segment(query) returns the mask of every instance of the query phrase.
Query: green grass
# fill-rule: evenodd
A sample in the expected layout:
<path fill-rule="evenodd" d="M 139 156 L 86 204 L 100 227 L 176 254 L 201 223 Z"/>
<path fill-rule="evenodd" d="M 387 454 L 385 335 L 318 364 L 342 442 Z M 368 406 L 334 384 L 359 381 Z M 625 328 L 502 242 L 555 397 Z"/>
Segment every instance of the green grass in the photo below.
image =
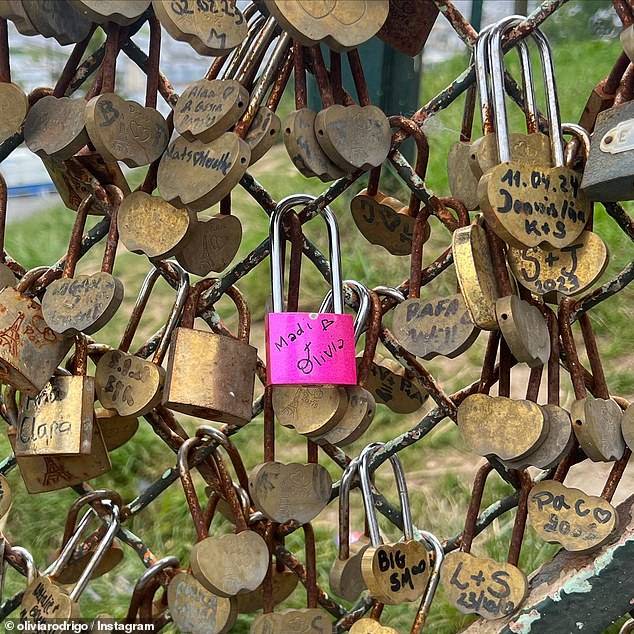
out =
<path fill-rule="evenodd" d="M 468 451 L 454 425 L 445 420 L 424 441 L 400 453 L 408 476 L 415 523 L 446 539 L 462 529 L 476 460 Z M 69 490 L 29 497 L 17 472 L 8 475 L 16 499 L 6 529 L 10 542 L 30 548 L 41 570 L 52 561 L 58 547 L 67 508 L 76 495 Z M 554 51 L 563 121 L 576 121 L 591 88 L 606 75 L 619 51 L 618 43 L 578 42 L 561 45 Z M 140 536 L 158 558 L 173 553 L 185 564 L 196 535 L 178 482 L 129 523 L 128 528 Z M 90 484 L 117 489 L 128 502 L 176 461 L 144 420 L 134 440 L 112 453 L 113 471 Z M 630 366 L 634 334 L 628 318 L 633 297 L 629 289 L 592 312 L 611 389 L 627 397 L 634 393 L 634 378 L 623 369 Z M 7 250 L 27 267 L 51 263 L 64 254 L 75 214 L 58 206 L 31 219 L 11 224 L 7 233 Z M 408 274 L 408 258 L 387 257 L 381 248 L 368 245 L 358 233 L 348 211 L 350 193 L 334 203 L 344 246 L 344 277 L 362 280 L 367 285 L 400 283 Z M 131 590 L 143 567 L 137 556 L 125 548 L 125 562 L 109 574 L 92 582 L 81 601 L 84 616 L 108 612 L 120 617 L 125 614 Z M 449 146 L 457 140 L 462 114 L 462 97 L 446 111 L 429 120 L 425 128 L 432 149 L 427 176 L 427 185 L 440 195 L 448 194 L 445 161 Z M 291 166 L 282 147 L 278 147 L 252 171 L 275 199 L 297 192 L 318 194 L 325 188 L 318 180 L 302 178 Z M 149 263 L 145 258 L 120 250 L 114 272 L 125 284 L 126 300 L 113 320 L 97 336 L 98 340 L 116 346 Z M 485 341 L 483 335 L 466 355 L 453 361 L 437 359 L 425 364 L 449 392 L 477 379 Z M 233 207 L 245 227 L 239 258 L 243 257 L 267 236 L 267 217 L 240 187 L 234 192 Z M 241 280 L 239 286 L 249 300 L 254 319 L 253 341 L 262 345 L 262 320 L 269 291 L 267 262 Z M 598 204 L 594 226 L 610 247 L 611 261 L 603 281 L 623 267 L 632 258 L 632 246 Z M 387 440 L 412 427 L 422 414 L 398 417 L 380 406 L 371 431 L 346 451 L 355 456 L 369 440 Z M 315 522 L 318 540 L 319 581 L 327 588 L 327 572 L 337 552 L 335 543 L 336 505 L 332 504 Z M 424 68 L 420 103 L 425 103 L 462 71 L 468 60 L 459 56 L 446 63 Z M 505 559 L 513 521 L 512 513 L 495 522 L 489 530 L 475 541 L 474 553 Z M 158 330 L 168 313 L 173 296 L 167 285 L 160 281 L 136 337 L 139 343 Z M 472 620 L 449 606 L 440 589 L 428 622 L 427 631 L 444 634 L 458 631 Z M 244 429 L 236 440 L 248 469 L 262 461 L 261 416 Z M 520 561 L 527 574 L 552 556 L 557 548 L 540 541 L 528 527 Z M 303 264 L 301 306 L 315 310 L 327 288 L 310 263 Z M 289 461 L 304 456 L 303 441 L 287 429 L 277 428 L 278 458 Z M 416 605 L 386 608 L 383 621 L 403 632 L 409 631 Z M 424 251 L 426 263 L 438 255 L 448 242 L 448 234 L 433 221 L 432 238 Z M 492 475 L 485 493 L 484 505 L 509 493 L 510 487 Z M 455 290 L 455 278 L 450 269 L 433 282 L 428 292 L 440 294 Z M 77 274 L 97 271 L 101 260 L 101 245 L 78 265 Z M 378 485 L 392 501 L 398 500 L 386 466 L 378 470 Z M 384 190 L 407 202 L 407 192 L 385 169 Z M 322 248 L 326 249 L 322 221 L 316 220 L 307 227 L 307 234 Z M 353 528 L 363 530 L 362 501 L 356 492 L 352 499 Z M 22 587 L 23 580 L 9 570 L 5 597 Z M 230 301 L 222 299 L 217 308 L 230 325 L 235 323 Z M 303 558 L 300 534 L 289 537 L 287 546 Z M 297 590 L 285 606 L 301 607 L 305 599 L 303 590 Z M 213 522 L 214 535 L 230 530 L 228 523 L 219 516 Z M 252 617 L 241 617 L 233 632 L 247 632 Z M 521 130 L 522 115 L 510 106 L 512 125 Z M 388 539 L 398 539 L 395 529 L 380 521 Z M 3 455 L 11 453 L 5 437 L 0 442 Z M 196 421 L 184 419 L 186 430 L 193 431 Z M 336 480 L 341 472 L 324 460 Z M 204 497 L 202 481 L 197 479 L 199 494 Z M 363 187 L 359 182 L 352 193 Z"/>

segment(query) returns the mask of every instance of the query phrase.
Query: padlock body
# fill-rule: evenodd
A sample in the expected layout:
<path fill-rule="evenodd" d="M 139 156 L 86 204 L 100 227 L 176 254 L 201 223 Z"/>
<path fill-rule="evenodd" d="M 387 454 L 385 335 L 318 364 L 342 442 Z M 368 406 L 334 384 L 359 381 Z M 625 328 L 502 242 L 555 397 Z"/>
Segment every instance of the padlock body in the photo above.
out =
<path fill-rule="evenodd" d="M 355 385 L 357 381 L 355 355 L 355 345 L 353 319 L 351 315 L 328 313 L 268 313 L 266 319 L 267 385 L 311 385 L 318 384 Z"/>
<path fill-rule="evenodd" d="M 9 385 L 30 396 L 36 396 L 45 386 L 73 343 L 73 338 L 64 338 L 53 332 L 44 321 L 39 303 L 8 286 L 0 292 L 0 381 Z"/>
<path fill-rule="evenodd" d="M 98 427 L 93 431 L 91 453 L 87 455 L 61 456 L 43 456 L 39 455 L 20 457 L 16 457 L 16 462 L 27 490 L 31 494 L 53 491 L 79 484 L 93 479 L 110 471 L 111 463 Z M 16 432 L 10 429 L 7 433 L 11 445 L 15 447 Z"/>
<path fill-rule="evenodd" d="M 592 201 L 625 201 L 634 199 L 634 102 L 627 103 L 610 108 L 598 114 L 591 143 L 589 156 L 585 168 L 581 187 Z"/>
<path fill-rule="evenodd" d="M 180 327 L 175 330 L 171 340 L 164 391 L 164 404 L 169 408 L 192 416 L 231 424 L 244 425 L 251 420 L 257 356 L 257 349 L 246 343 L 229 337 L 209 332 Z"/>
<path fill-rule="evenodd" d="M 94 421 L 94 378 L 85 376 L 54 376 L 39 394 L 33 398 L 27 397 L 21 408 L 18 420 L 15 451 L 16 456 L 49 455 L 68 455 L 89 454 L 91 449 Z"/>

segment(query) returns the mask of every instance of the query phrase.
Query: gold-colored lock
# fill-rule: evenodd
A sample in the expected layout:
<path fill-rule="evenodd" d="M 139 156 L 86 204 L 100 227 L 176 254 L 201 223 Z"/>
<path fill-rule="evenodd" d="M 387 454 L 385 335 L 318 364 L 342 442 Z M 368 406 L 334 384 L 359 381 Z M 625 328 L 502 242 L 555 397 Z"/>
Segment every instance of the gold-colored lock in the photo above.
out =
<path fill-rule="evenodd" d="M 362 575 L 372 597 L 378 601 L 391 605 L 414 601 L 430 592 L 432 571 L 430 552 L 424 542 L 414 539 L 412 521 L 406 482 L 404 473 L 400 460 L 396 454 L 389 457 L 393 469 L 400 498 L 405 540 L 390 544 L 385 544 L 380 535 L 370 483 L 369 460 L 384 443 L 372 443 L 366 447 L 360 456 L 359 470 L 366 516 L 368 521 L 371 543 L 364 552 L 361 563 Z M 435 561 L 434 569 L 440 566 L 440 561 Z"/>
<path fill-rule="evenodd" d="M 68 455 L 87 454 L 91 453 L 94 423 L 94 378 L 86 376 L 87 364 L 87 341 L 83 333 L 75 336 L 76 350 L 74 358 L 74 374 L 70 376 L 54 376 L 39 394 L 35 398 L 25 397 L 18 421 L 15 447 L 14 451 L 16 456 L 48 455 Z"/>
<path fill-rule="evenodd" d="M 28 290 L 44 272 L 48 271 L 48 267 L 39 267 L 26 273 L 15 288 L 7 287 L 0 291 L 0 377 L 0 381 L 10 385 L 28 396 L 36 396 L 45 386 L 71 346 L 74 339 L 57 335 L 45 324 L 40 304 L 27 294 Z"/>
<path fill-rule="evenodd" d="M 130 345 L 148 301 L 149 295 L 160 274 L 159 266 L 165 267 L 164 262 L 152 268 L 146 277 L 132 312 L 132 317 L 127 326 L 118 349 L 109 350 L 97 361 L 95 376 L 95 388 L 97 396 L 103 407 L 116 411 L 121 416 L 137 416 L 149 412 L 161 402 L 165 377 L 165 370 L 161 364 L 167 351 L 170 337 L 180 318 L 189 290 L 189 275 L 176 263 L 170 260 L 169 264 L 178 274 L 178 289 L 176 299 L 151 361 L 128 353 Z"/>
<path fill-rule="evenodd" d="M 103 555 L 112 543 L 120 525 L 118 505 L 111 501 L 109 505 L 110 519 L 106 534 L 98 546 L 79 579 L 70 592 L 55 582 L 54 578 L 70 558 L 92 516 L 92 510 L 85 514 L 73 535 L 69 540 L 52 567 L 48 575 L 36 578 L 26 589 L 22 598 L 20 616 L 21 622 L 34 625 L 40 622 L 67 621 L 80 617 L 79 599 L 89 582 Z M 84 504 L 94 499 L 94 494 L 90 493 L 80 499 Z"/>
<path fill-rule="evenodd" d="M 236 287 L 228 287 L 227 293 L 235 303 L 239 316 L 238 339 L 194 329 L 194 321 L 201 293 L 217 281 L 211 277 L 197 283 L 190 292 L 184 312 L 181 326 L 176 329 L 172 337 L 168 360 L 166 380 L 164 391 L 164 405 L 171 409 L 205 419 L 240 425 L 248 423 L 252 417 L 252 405 L 257 359 L 257 349 L 248 344 L 250 328 L 250 314 L 248 306 L 243 296 Z"/>
<path fill-rule="evenodd" d="M 82 455 L 56 456 L 48 456 L 34 455 L 16 458 L 17 465 L 28 492 L 33 494 L 57 490 L 86 482 L 106 473 L 112 468 L 99 428 L 95 428 L 93 432 L 91 450 L 89 454 Z M 4 399 L 7 409 L 7 414 L 11 424 L 7 431 L 7 435 L 11 446 L 15 448 L 19 407 L 16 401 L 16 392 L 14 388 L 10 387 L 5 390 Z"/>
<path fill-rule="evenodd" d="M 236 533 L 225 534 L 221 536 L 210 536 L 205 518 L 195 492 L 188 464 L 190 454 L 192 450 L 203 445 L 206 439 L 216 442 L 218 437 L 223 435 L 219 431 L 204 425 L 197 430 L 197 436 L 186 440 L 178 450 L 178 468 L 187 502 L 195 524 L 198 540 L 192 549 L 190 559 L 192 574 L 207 590 L 218 596 L 227 598 L 255 590 L 263 581 L 269 566 L 269 549 L 260 534 L 249 528 L 245 514 L 228 471 L 217 451 L 212 454 L 212 460 L 219 478 L 219 493 L 224 496 L 231 506 L 235 521 Z"/>

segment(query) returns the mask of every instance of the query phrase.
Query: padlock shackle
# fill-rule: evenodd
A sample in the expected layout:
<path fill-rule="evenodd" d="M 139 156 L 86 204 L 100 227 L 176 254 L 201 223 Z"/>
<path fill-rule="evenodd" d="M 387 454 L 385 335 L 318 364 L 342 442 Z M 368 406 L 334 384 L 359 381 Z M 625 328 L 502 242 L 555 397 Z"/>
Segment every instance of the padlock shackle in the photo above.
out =
<path fill-rule="evenodd" d="M 112 503 L 111 508 L 111 520 L 110 525 L 103 539 L 96 548 L 94 553 L 71 592 L 69 596 L 72 602 L 77 602 L 91 579 L 99 563 L 111 546 L 120 527 L 120 507 Z"/>
<path fill-rule="evenodd" d="M 368 289 L 359 282 L 355 280 L 346 280 L 342 283 L 349 288 L 353 292 L 357 294 L 359 306 L 354 321 L 354 333 L 355 343 L 357 343 L 365 328 L 370 313 L 371 303 L 370 295 Z M 331 312 L 333 303 L 332 298 L 332 289 L 328 291 L 319 309 L 319 313 L 326 313 Z"/>
<path fill-rule="evenodd" d="M 549 331 L 551 351 L 547 368 L 547 400 L 548 404 L 560 406 L 560 356 L 559 325 L 557 316 L 550 307 L 546 310 L 546 320 Z"/>
<path fill-rule="evenodd" d="M 491 89 L 489 82 L 489 75 L 490 67 L 488 51 L 489 46 L 488 35 L 492 25 L 489 25 L 480 31 L 478 38 L 473 49 L 473 55 L 475 67 L 476 80 L 480 104 L 482 129 L 484 135 L 494 132 L 495 128 L 493 120 L 493 111 Z"/>
<path fill-rule="evenodd" d="M 263 16 L 258 16 L 249 27 L 247 34 L 243 42 L 227 56 L 228 63 L 222 74 L 221 80 L 235 79 L 235 75 L 237 70 L 244 58 L 252 43 L 258 34 L 259 28 L 268 19 Z"/>
<path fill-rule="evenodd" d="M 113 185 L 109 185 L 105 187 L 111 202 L 111 207 L 110 224 L 103 256 L 101 270 L 103 272 L 112 273 L 114 266 L 119 239 L 118 224 L 118 211 L 123 199 L 123 193 L 119 188 Z"/>
<path fill-rule="evenodd" d="M 73 358 L 73 376 L 87 376 L 88 354 L 88 343 L 86 335 L 80 333 L 74 336 L 75 342 L 75 352 Z"/>
<path fill-rule="evenodd" d="M 292 50 L 293 59 L 294 79 L 295 106 L 296 110 L 301 110 L 307 107 L 307 94 L 306 73 L 304 55 L 304 46 L 294 39 Z"/>
<path fill-rule="evenodd" d="M 318 607 L 318 598 L 317 575 L 315 539 L 314 530 L 311 523 L 307 523 L 302 526 L 304 532 L 305 542 L 305 559 L 307 606 L 310 610 Z"/>
<path fill-rule="evenodd" d="M 366 333 L 365 343 L 362 357 L 358 369 L 357 377 L 359 386 L 365 389 L 372 364 L 375 356 L 382 325 L 382 308 L 380 299 L 377 293 L 373 291 L 369 291 L 371 303 L 370 317 Z"/>
<path fill-rule="evenodd" d="M 499 21 L 487 32 L 486 36 L 489 41 L 488 51 L 491 80 L 493 87 L 494 109 L 496 121 L 496 133 L 502 134 L 501 130 L 505 130 L 504 134 L 508 135 L 508 126 L 506 122 L 506 109 L 504 87 L 501 93 L 496 92 L 499 88 L 499 76 L 494 77 L 496 69 L 495 62 L 492 56 L 492 46 L 490 41 L 494 34 L 499 33 L 501 37 L 510 31 L 521 21 L 526 19 L 522 16 L 510 16 Z M 526 120 L 526 127 L 529 134 L 538 132 L 539 111 L 537 105 L 532 67 L 528 46 L 524 40 L 519 40 L 514 47 L 518 52 L 522 77 L 522 84 L 524 103 L 524 112 Z M 502 68 L 501 83 L 503 88 L 505 84 L 504 68 Z M 500 125 L 499 118 L 503 114 L 504 122 Z"/>
<path fill-rule="evenodd" d="M 216 446 L 212 454 L 220 484 L 223 490 L 225 500 L 229 503 L 234 516 L 235 524 L 237 533 L 247 530 L 248 508 L 246 514 L 243 502 L 236 491 L 234 484 L 225 464 L 218 451 L 218 446 L 223 446 L 229 455 L 237 474 L 242 473 L 243 477 L 247 477 L 241 459 L 236 455 L 235 446 L 231 452 L 228 448 L 230 442 L 227 437 L 218 430 L 208 425 L 204 425 L 197 428 L 196 433 L 196 437 L 202 439 L 210 439 Z"/>
<path fill-rule="evenodd" d="M 503 25 L 492 30 L 489 36 L 490 41 L 489 52 L 493 90 L 493 94 L 495 101 L 496 136 L 498 148 L 498 157 L 501 164 L 512 160 L 508 132 L 504 82 L 504 65 L 503 60 L 504 54 L 501 43 L 503 32 L 514 26 L 525 19 L 523 16 L 511 16 L 502 21 Z M 537 45 L 540 55 L 547 105 L 551 156 L 554 168 L 564 166 L 563 144 L 560 114 L 553 61 L 549 45 L 547 40 L 541 31 L 537 28 L 530 35 Z"/>
<path fill-rule="evenodd" d="M 196 436 L 203 438 L 210 438 L 225 449 L 230 459 L 236 473 L 236 476 L 240 485 L 244 490 L 248 490 L 248 476 L 241 456 L 237 448 L 230 438 L 223 433 L 218 429 L 209 425 L 201 425 L 196 430 Z"/>
<path fill-rule="evenodd" d="M 218 278 L 206 278 L 196 283 L 189 291 L 182 315 L 181 322 L 181 327 L 193 329 L 201 295 L 219 281 Z M 235 286 L 231 286 L 226 289 L 225 294 L 231 298 L 237 308 L 239 320 L 237 339 L 244 343 L 249 343 L 251 323 L 251 316 L 249 307 L 243 294 Z"/>
<path fill-rule="evenodd" d="M 157 575 L 166 570 L 171 569 L 177 569 L 181 566 L 178 558 L 174 556 L 168 556 L 161 559 L 145 570 L 136 583 L 132 594 L 127 614 L 124 620 L 125 623 L 133 623 L 143 603 L 149 599 L 150 602 L 160 583 L 156 580 Z"/>
<path fill-rule="evenodd" d="M 566 166 L 571 167 L 576 153 L 576 147 L 581 146 L 582 150 L 582 163 L 585 167 L 590 151 L 590 136 L 587 130 L 580 125 L 573 123 L 562 123 L 562 134 L 566 134 L 571 135 L 576 143 L 567 143 L 565 147 L 565 158 L 564 158 Z"/>
<path fill-rule="evenodd" d="M 464 527 L 459 549 L 459 552 L 470 553 L 472 542 L 475 536 L 476 523 L 481 505 L 486 481 L 493 468 L 492 464 L 487 461 L 477 471 L 473 483 L 471 496 L 466 515 Z"/>
<path fill-rule="evenodd" d="M 20 546 L 15 546 L 10 548 L 15 556 L 16 554 L 21 560 L 26 571 L 27 587 L 37 579 L 38 573 L 32 554 L 26 549 Z M 4 559 L 2 566 L 6 566 L 7 560 Z"/>
<path fill-rule="evenodd" d="M 358 468 L 360 477 L 364 503 L 372 545 L 378 548 L 383 542 L 380 533 L 372 495 L 369 471 L 369 461 L 377 450 L 384 447 L 384 443 L 370 443 L 361 453 L 359 457 L 361 462 Z M 396 481 L 402 515 L 405 540 L 409 541 L 414 539 L 413 525 L 406 481 L 401 461 L 397 454 L 393 454 L 389 458 Z"/>
<path fill-rule="evenodd" d="M 186 500 L 191 514 L 199 542 L 208 537 L 208 530 L 202 509 L 195 490 L 189 466 L 189 456 L 192 450 L 201 446 L 204 444 L 204 439 L 195 436 L 187 439 L 183 442 L 179 448 L 177 456 L 177 465 L 180 478 Z"/>
<path fill-rule="evenodd" d="M 283 267 L 283 247 L 282 224 L 284 216 L 296 207 L 301 205 L 305 206 L 315 201 L 316 197 L 305 194 L 295 194 L 287 197 L 280 201 L 271 215 L 269 232 L 270 246 L 271 273 L 273 304 L 273 312 L 279 313 L 284 312 L 283 303 L 284 290 L 283 285 L 284 274 Z M 329 259 L 333 296 L 334 314 L 344 314 L 343 297 L 341 255 L 338 224 L 335 216 L 329 207 L 317 208 L 318 213 L 323 217 L 327 225 L 329 248 Z"/>
<path fill-rule="evenodd" d="M 264 69 L 258 78 L 253 89 L 245 112 L 240 120 L 234 129 L 234 133 L 243 138 L 245 138 L 260 107 L 260 104 L 264 98 L 268 89 L 272 86 L 276 79 L 278 72 L 287 58 L 289 47 L 291 43 L 291 36 L 283 31 L 276 43 L 269 59 Z M 286 76 L 286 81 L 290 75 L 290 65 L 289 70 Z"/>
<path fill-rule="evenodd" d="M 576 301 L 572 298 L 566 297 L 560 303 L 558 314 L 558 322 L 559 332 L 567 363 L 569 373 L 573 387 L 575 399 L 579 400 L 584 399 L 587 395 L 587 391 L 584 380 L 582 368 L 573 334 L 571 320 L 571 314 Z"/>
<path fill-rule="evenodd" d="M 112 500 L 120 500 L 120 496 L 115 492 L 107 490 L 97 490 L 82 496 L 73 503 L 69 517 L 83 506 L 98 499 L 104 502 L 109 502 L 110 522 L 108 529 L 104 537 L 99 543 L 89 561 L 69 595 L 72 602 L 77 602 L 93 575 L 99 563 L 112 544 L 120 526 L 120 505 Z M 70 559 L 95 511 L 91 508 L 83 517 L 77 526 L 74 532 L 66 542 L 49 572 L 50 577 L 56 577 Z"/>
<path fill-rule="evenodd" d="M 264 19 L 263 26 L 260 18 L 254 21 L 251 27 L 255 35 L 251 41 L 244 50 L 244 54 L 235 70 L 233 79 L 239 83 L 250 91 L 252 78 L 254 73 L 254 69 L 258 68 L 262 59 L 272 42 L 277 28 L 277 24 L 272 16 Z"/>
<path fill-rule="evenodd" d="M 349 559 L 350 555 L 349 532 L 350 534 L 350 492 L 352 483 L 358 472 L 359 459 L 355 457 L 346 467 L 342 475 L 339 492 L 339 505 L 338 514 L 339 522 L 338 526 L 339 536 L 339 540 L 338 559 L 342 561 Z"/>
<path fill-rule="evenodd" d="M 372 289 L 373 292 L 380 297 L 387 297 L 393 299 L 399 303 L 403 303 L 406 299 L 405 295 L 398 288 L 381 285 Z"/>
<path fill-rule="evenodd" d="M 66 545 L 76 530 L 76 525 L 79 512 L 86 505 L 96 501 L 109 501 L 120 507 L 123 506 L 122 500 L 120 494 L 116 491 L 104 489 L 99 489 L 86 494 L 76 499 L 70 507 L 68 512 L 62 539 L 62 548 Z"/>
<path fill-rule="evenodd" d="M 15 288 L 18 293 L 25 294 L 27 290 L 37 282 L 43 275 L 49 271 L 51 267 L 45 266 L 38 266 L 26 272 L 19 281 Z"/>
<path fill-rule="evenodd" d="M 80 253 L 85 225 L 89 211 L 96 198 L 94 193 L 89 193 L 78 206 L 70 237 L 68 249 L 64 259 L 64 265 L 62 274 L 62 278 L 69 279 L 73 278 Z"/>
<path fill-rule="evenodd" d="M 424 628 L 440 579 L 440 572 L 442 564 L 444 560 L 444 550 L 440 541 L 434 534 L 424 530 L 419 531 L 424 540 L 432 547 L 434 554 L 434 565 L 424 594 L 419 605 L 410 633 L 411 634 L 420 634 Z"/>
<path fill-rule="evenodd" d="M 156 263 L 146 276 L 141 288 L 119 346 L 119 351 L 128 352 L 153 288 L 161 273 L 160 269 L 168 265 L 174 268 L 179 277 L 179 283 L 175 301 L 172 307 L 158 345 L 152 360 L 155 364 L 161 364 L 169 346 L 172 333 L 178 324 L 180 320 L 189 291 L 189 275 L 178 263 L 172 260 Z"/>

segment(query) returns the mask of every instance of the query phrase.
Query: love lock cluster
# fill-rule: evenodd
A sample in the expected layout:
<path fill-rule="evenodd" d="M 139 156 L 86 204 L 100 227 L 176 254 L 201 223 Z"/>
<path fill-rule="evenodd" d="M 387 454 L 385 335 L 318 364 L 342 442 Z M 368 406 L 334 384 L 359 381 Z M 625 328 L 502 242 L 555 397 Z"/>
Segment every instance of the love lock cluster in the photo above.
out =
<path fill-rule="evenodd" d="M 232 631 L 239 614 L 252 614 L 252 634 L 395 633 L 380 622 L 383 607 L 418 602 L 411 633 L 422 631 L 439 582 L 450 605 L 512 629 L 539 599 L 518 563 L 527 520 L 540 538 L 576 553 L 598 552 L 623 526 L 611 499 L 634 446 L 634 407 L 609 391 L 588 312 L 632 280 L 632 265 L 602 287 L 594 288 L 606 268 L 609 248 L 594 228 L 594 202 L 599 200 L 631 239 L 633 222 L 615 202 L 634 199 L 630 155 L 633 124 L 630 67 L 624 55 L 608 79 L 594 90 L 580 124 L 561 123 L 551 48 L 538 26 L 560 3 L 549 0 L 528 18 L 510 15 L 476 35 L 449 0 L 263 1 L 236 4 L 234 0 L 19 0 L 0 3 L 0 159 L 23 142 L 45 165 L 65 205 L 76 213 L 67 252 L 59 262 L 29 270 L 0 249 L 0 415 L 6 420 L 13 454 L 0 464 L 0 516 L 7 516 L 13 499 L 7 475 L 15 466 L 30 495 L 72 488 L 81 495 L 70 507 L 57 559 L 40 573 L 27 549 L 0 539 L 1 557 L 26 575 L 22 597 L 2 604 L 0 618 L 17 608 L 21 621 L 37 624 L 80 618 L 80 598 L 90 580 L 117 568 L 127 543 L 148 568 L 134 586 L 125 623 L 151 622 L 157 630 L 172 622 L 182 633 L 219 634 Z M 468 72 L 412 117 L 388 116 L 372 103 L 358 47 L 376 35 L 408 56 L 420 54 L 439 9 L 473 50 Z M 415 526 L 400 450 L 413 445 L 446 416 L 455 421 L 468 448 L 481 458 L 462 534 L 444 540 Z M 350 199 L 349 211 L 360 234 L 395 257 L 410 257 L 409 280 L 372 289 L 343 275 L 345 255 L 332 202 L 368 171 L 367 186 Z M 112 470 L 109 453 L 135 437 L 142 416 L 176 456 L 176 464 L 133 500 L 86 483 Z M 197 533 L 186 563 L 168 554 L 160 559 L 123 525 L 178 480 Z M 40 34 L 75 46 L 56 85 L 27 94 L 11 81 L 7 19 L 24 35 Z M 421 124 L 466 89 L 463 131 L 446 158 L 451 197 L 436 197 L 424 182 L 431 149 Z M 321 196 L 292 193 L 277 203 L 247 171 L 281 139 L 292 163 L 303 176 L 333 183 Z M 116 349 L 93 339 L 120 310 L 126 290 L 114 273 L 119 242 L 151 264 Z M 207 74 L 177 95 L 159 69 L 163 31 L 213 60 Z M 251 312 L 236 282 L 270 256 L 272 305 L 265 322 L 265 364 L 250 341 Z M 489 335 L 478 381 L 449 396 L 420 360 L 463 358 L 483 330 Z M 269 215 L 269 237 L 230 269 L 242 241 L 242 224 L 231 208 L 231 192 L 240 184 Z M 311 523 L 336 499 L 338 503 L 338 555 L 328 574 L 331 592 L 353 606 L 347 609 L 318 586 L 316 537 Z M 472 555 L 472 540 L 498 516 L 517 506 L 506 562 Z M 163 328 L 134 353 L 130 348 L 156 283 L 162 276 L 174 290 Z M 123 51 L 148 74 L 145 104 L 127 100 L 115 92 L 116 62 Z M 586 460 L 615 463 L 600 497 L 563 484 L 571 468 Z M 373 423 L 379 406 L 398 416 L 418 411 L 429 398 L 437 404 L 416 427 L 386 443 L 372 441 L 387 434 Z M 301 256 L 310 257 L 332 288 L 320 306 L 299 310 Z M 264 460 L 247 468 L 240 452 L 240 431 L 263 411 Z M 307 459 L 284 463 L 275 456 L 275 421 L 307 439 Z M 494 470 L 515 487 L 516 494 L 479 515 L 487 477 Z M 401 508 L 392 507 L 372 482 L 372 473 L 388 459 L 393 470 Z M 350 492 L 361 487 L 367 527 L 360 539 L 350 540 Z M 381 173 L 391 163 L 412 192 L 407 203 L 381 189 Z M 302 234 L 302 224 L 319 215 L 326 224 L 328 259 Z M 100 271 L 76 276 L 78 260 L 103 238 L 105 244 Z M 529 43 L 540 53 L 547 115 L 538 110 Z M 213 306 L 226 293 L 239 315 L 235 334 L 225 325 Z M 447 250 L 425 267 L 422 247 L 431 236 L 447 239 Z M 510 131 L 506 93 L 520 104 L 527 131 Z M 278 610 L 300 581 L 307 587 L 307 608 Z M 428 287 L 445 269 L 453 269 L 455 293 L 437 295 Z M 510 396 L 512 368 L 526 364 L 525 399 Z M 301 528 L 304 534 L 305 564 L 286 549 L 285 537 Z M 402 528 L 403 537 L 386 540 L 378 528 L 377 509 Z M 292 74 L 295 106 L 282 123 L 276 112 Z M 521 89 L 504 67 L 506 49 L 520 54 Z M 148 168 L 141 185 L 132 192 L 120 165 Z M 572 329 L 579 320 L 590 372 L 581 363 Z M 308 106 L 308 76 L 316 81 L 322 108 L 318 113 Z M 418 156 L 412 168 L 397 148 L 411 136 Z M 561 368 L 572 379 L 574 401 L 562 403 Z M 343 470 L 338 484 L 319 460 L 320 450 Z M 220 535 L 211 526 L 216 513 L 230 520 L 235 531 Z M 481 110 L 482 137 L 470 139 L 477 94 Z M 206 420 L 188 436 L 175 414 Z M 148 55 L 130 39 L 148 23 Z M 204 504 L 194 488 L 194 468 L 208 484 Z M 632 25 L 621 36 L 625 50 L 634 60 Z M 97 28 L 105 32 L 106 42 L 86 57 Z M 352 75 L 355 97 L 343 86 L 344 57 Z M 363 438 L 366 447 L 350 458 L 344 448 Z M 614 583 L 631 589 L 632 565 Z M 172 110 L 166 119 L 156 107 L 159 93 Z M 292 243 L 285 294 L 285 241 Z M 2 228 L 6 217 L 7 185 L 2 181 Z M 219 204 L 219 212 L 207 219 L 197 214 Z M 91 76 L 86 96 L 72 95 Z M 377 355 L 379 340 L 394 359 Z M 254 402 L 256 377 L 265 385 Z M 100 219 L 86 233 L 89 215 Z M 391 331 L 383 318 L 393 310 Z"/>

